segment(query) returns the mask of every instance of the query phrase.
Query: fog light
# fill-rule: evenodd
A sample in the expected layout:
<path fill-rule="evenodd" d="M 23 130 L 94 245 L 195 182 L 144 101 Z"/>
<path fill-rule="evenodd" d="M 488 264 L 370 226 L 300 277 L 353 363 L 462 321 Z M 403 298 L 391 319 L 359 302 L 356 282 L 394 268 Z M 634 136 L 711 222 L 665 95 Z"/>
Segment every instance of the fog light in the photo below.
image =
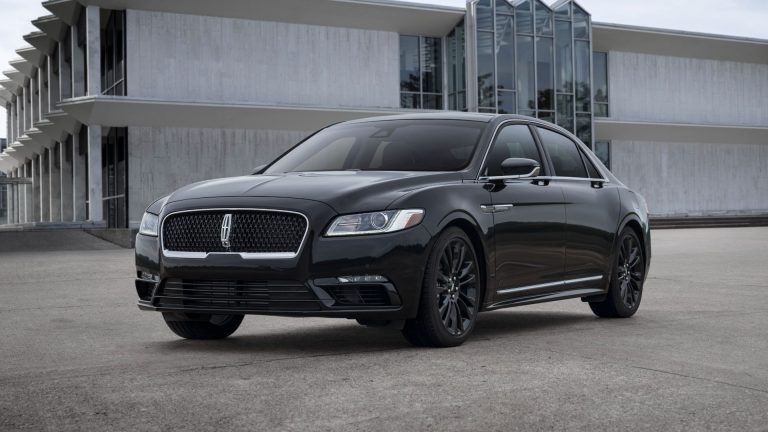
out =
<path fill-rule="evenodd" d="M 379 275 L 361 275 L 359 276 L 342 276 L 337 278 L 339 283 L 381 283 L 388 282 L 388 279 L 386 277 Z"/>
<path fill-rule="evenodd" d="M 159 282 L 160 280 L 159 276 L 155 275 L 145 272 L 141 272 L 140 277 L 140 279 L 155 282 Z"/>

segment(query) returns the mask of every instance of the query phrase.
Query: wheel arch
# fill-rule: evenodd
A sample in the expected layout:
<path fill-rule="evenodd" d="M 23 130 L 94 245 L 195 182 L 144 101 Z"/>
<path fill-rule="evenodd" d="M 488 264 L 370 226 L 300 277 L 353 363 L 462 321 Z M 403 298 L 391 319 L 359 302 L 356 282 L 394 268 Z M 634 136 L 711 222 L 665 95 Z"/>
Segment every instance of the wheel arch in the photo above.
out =
<path fill-rule="evenodd" d="M 640 242 L 644 260 L 648 262 L 649 258 L 649 254 L 646 236 L 643 226 L 643 222 L 639 215 L 632 213 L 625 216 L 625 217 L 620 225 L 616 235 L 617 241 L 621 232 L 627 228 L 632 229 L 638 238 Z"/>

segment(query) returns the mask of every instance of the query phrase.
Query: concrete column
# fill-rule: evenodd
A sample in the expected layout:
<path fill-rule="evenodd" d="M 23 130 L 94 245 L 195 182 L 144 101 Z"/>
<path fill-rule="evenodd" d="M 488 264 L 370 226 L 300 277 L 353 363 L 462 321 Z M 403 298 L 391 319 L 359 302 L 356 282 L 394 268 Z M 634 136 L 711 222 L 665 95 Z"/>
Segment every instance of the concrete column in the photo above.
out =
<path fill-rule="evenodd" d="M 40 167 L 40 161 L 41 157 L 38 153 L 32 156 L 31 170 L 32 168 L 32 180 L 33 184 L 32 191 L 32 222 L 37 222 L 41 221 L 41 211 L 40 188 L 41 184 Z"/>
<path fill-rule="evenodd" d="M 59 154 L 60 166 L 60 181 L 61 197 L 62 221 L 74 221 L 73 184 L 73 173 L 72 169 L 73 153 L 73 143 L 72 136 L 68 135 L 67 139 L 61 143 Z"/>
<path fill-rule="evenodd" d="M 50 173 L 49 169 L 50 149 L 43 149 L 39 159 L 40 181 L 40 196 L 41 216 L 40 221 L 45 222 L 50 222 Z"/>
<path fill-rule="evenodd" d="M 62 212 L 61 175 L 60 164 L 61 144 L 60 142 L 56 142 L 49 152 L 49 180 L 50 178 L 49 190 L 50 222 L 58 222 L 62 221 Z"/>
<path fill-rule="evenodd" d="M 100 15 L 100 10 L 98 6 L 86 6 L 86 13 L 87 47 L 86 59 L 87 75 L 87 95 L 101 95 L 101 38 Z"/>
<path fill-rule="evenodd" d="M 104 221 L 103 210 L 102 171 L 102 131 L 101 126 L 89 125 L 88 128 L 88 189 L 89 211 L 88 220 L 94 222 Z"/>
<path fill-rule="evenodd" d="M 73 221 L 84 221 L 88 219 L 86 212 L 87 188 L 86 175 L 87 161 L 86 157 L 87 141 L 87 126 L 81 126 L 81 133 L 73 135 L 72 159 L 73 181 L 73 190 L 72 194 L 73 200 Z"/>
<path fill-rule="evenodd" d="M 85 83 L 86 79 L 85 74 L 86 70 L 84 66 L 87 53 L 78 44 L 78 33 L 81 26 L 86 26 L 87 18 L 87 10 L 86 13 L 86 19 L 78 22 L 71 27 L 72 31 L 71 43 L 72 51 L 72 97 L 77 97 L 84 96 L 86 91 Z"/>

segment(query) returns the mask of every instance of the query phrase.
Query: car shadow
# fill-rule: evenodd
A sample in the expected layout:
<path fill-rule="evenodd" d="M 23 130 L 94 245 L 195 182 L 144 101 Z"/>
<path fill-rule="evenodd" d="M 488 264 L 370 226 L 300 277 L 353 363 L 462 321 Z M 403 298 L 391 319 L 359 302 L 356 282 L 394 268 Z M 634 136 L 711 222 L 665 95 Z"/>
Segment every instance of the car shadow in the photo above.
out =
<path fill-rule="evenodd" d="M 213 341 L 195 341 L 179 339 L 171 339 L 150 344 L 161 351 L 208 353 L 212 354 L 257 352 L 280 356 L 317 356 L 347 354 L 406 349 L 418 349 L 409 344 L 397 329 L 389 328 L 372 328 L 359 325 L 353 321 L 341 320 L 336 323 L 329 319 L 329 324 L 316 327 L 291 328 L 284 331 L 276 331 L 272 329 L 264 333 L 253 332 L 253 325 L 226 339 Z M 548 311 L 511 311 L 507 310 L 480 314 L 474 333 L 467 343 L 512 337 L 519 335 L 551 329 L 567 328 L 575 324 L 588 323 L 597 319 L 590 314 Z M 259 319 L 251 316 L 250 320 Z"/>

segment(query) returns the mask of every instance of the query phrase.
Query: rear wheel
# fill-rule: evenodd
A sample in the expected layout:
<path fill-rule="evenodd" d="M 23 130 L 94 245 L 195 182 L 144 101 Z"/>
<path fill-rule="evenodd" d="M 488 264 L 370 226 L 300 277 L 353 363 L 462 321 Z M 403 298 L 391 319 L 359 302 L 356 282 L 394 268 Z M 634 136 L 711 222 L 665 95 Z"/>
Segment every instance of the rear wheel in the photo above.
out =
<path fill-rule="evenodd" d="M 626 227 L 619 236 L 618 251 L 611 277 L 611 284 L 606 298 L 602 301 L 589 303 L 591 309 L 598 317 L 613 318 L 626 318 L 635 314 L 640 304 L 645 276 L 645 264 L 640 242 L 634 231 Z"/>
<path fill-rule="evenodd" d="M 474 329 L 480 300 L 480 273 L 475 251 L 470 240 L 464 232 L 457 228 L 449 228 L 440 235 L 429 256 L 423 282 L 418 314 L 416 318 L 406 321 L 403 333 L 407 340 L 416 346 L 450 347 L 459 345 L 465 341 Z"/>
<path fill-rule="evenodd" d="M 238 329 L 243 319 L 244 315 L 223 315 L 163 313 L 163 317 L 168 327 L 176 334 L 181 337 L 188 339 L 200 339 L 204 340 L 221 339 L 228 337 Z"/>

